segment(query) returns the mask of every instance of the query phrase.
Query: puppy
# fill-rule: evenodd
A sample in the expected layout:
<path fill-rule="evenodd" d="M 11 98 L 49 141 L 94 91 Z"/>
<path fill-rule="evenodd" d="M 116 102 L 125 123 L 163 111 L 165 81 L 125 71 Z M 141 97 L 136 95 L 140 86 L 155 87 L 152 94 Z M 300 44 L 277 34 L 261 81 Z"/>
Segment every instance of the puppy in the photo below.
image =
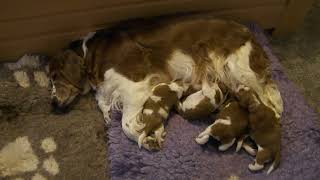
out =
<path fill-rule="evenodd" d="M 202 89 L 188 96 L 184 101 L 179 103 L 178 108 L 177 108 L 180 115 L 189 120 L 193 120 L 201 118 L 207 117 L 217 109 L 224 101 L 226 96 L 225 95 L 226 91 L 224 86 L 222 84 L 214 83 L 210 87 L 208 83 L 204 83 Z"/>
<path fill-rule="evenodd" d="M 159 150 L 162 146 L 164 139 L 165 134 L 164 129 L 164 122 L 168 117 L 169 112 L 172 107 L 178 102 L 183 90 L 174 83 L 168 84 L 164 83 L 160 83 L 160 84 L 154 87 L 152 91 L 152 95 L 147 100 L 144 105 L 139 124 L 143 127 L 139 130 L 141 133 L 138 140 L 139 148 L 143 144 L 146 149 L 153 150 Z"/>
<path fill-rule="evenodd" d="M 200 90 L 195 93 L 192 94 L 185 99 L 182 103 L 180 102 L 178 106 L 178 110 L 179 114 L 183 116 L 185 119 L 192 120 L 198 119 L 209 116 L 215 109 L 215 104 L 212 103 L 209 98 L 203 95 L 203 91 L 201 90 Z"/>
<path fill-rule="evenodd" d="M 248 168 L 252 171 L 256 171 L 264 169 L 264 164 L 268 162 L 273 160 L 273 162 L 267 173 L 268 174 L 272 172 L 278 166 L 280 162 L 280 154 L 281 134 L 281 130 L 279 120 L 276 116 L 276 113 L 271 109 L 262 103 L 262 102 L 256 94 L 256 93 L 249 88 L 244 86 L 239 86 L 237 90 L 236 96 L 238 99 L 240 104 L 243 108 L 247 108 L 249 113 L 249 117 L 250 137 L 254 140 L 258 147 L 256 158 L 253 164 L 249 164 Z"/>
<path fill-rule="evenodd" d="M 204 144 L 208 141 L 210 136 L 222 142 L 218 149 L 221 151 L 225 151 L 226 150 L 233 145 L 235 141 L 243 135 L 247 133 L 248 121 L 248 112 L 240 106 L 238 102 L 234 100 L 230 100 L 226 105 L 219 113 L 217 116 L 217 120 L 204 131 L 195 139 L 198 144 Z"/>

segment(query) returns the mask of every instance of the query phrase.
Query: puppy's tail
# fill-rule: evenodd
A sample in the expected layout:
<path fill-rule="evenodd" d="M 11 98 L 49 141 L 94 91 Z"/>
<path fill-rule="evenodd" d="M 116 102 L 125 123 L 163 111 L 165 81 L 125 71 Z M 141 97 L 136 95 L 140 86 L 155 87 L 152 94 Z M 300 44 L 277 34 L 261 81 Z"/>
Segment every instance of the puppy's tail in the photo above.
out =
<path fill-rule="evenodd" d="M 280 151 L 278 151 L 275 156 L 275 158 L 272 164 L 268 170 L 267 173 L 268 175 L 275 169 L 279 166 L 280 162 L 281 154 L 280 156 Z"/>

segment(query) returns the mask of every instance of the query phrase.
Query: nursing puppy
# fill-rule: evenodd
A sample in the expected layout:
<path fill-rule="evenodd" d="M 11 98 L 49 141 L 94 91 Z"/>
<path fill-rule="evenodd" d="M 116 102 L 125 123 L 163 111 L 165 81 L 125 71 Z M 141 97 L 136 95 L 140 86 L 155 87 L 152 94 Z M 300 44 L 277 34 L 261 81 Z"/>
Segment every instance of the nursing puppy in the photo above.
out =
<path fill-rule="evenodd" d="M 186 97 L 183 101 L 179 103 L 178 108 L 177 108 L 180 115 L 189 120 L 193 120 L 202 118 L 207 117 L 217 109 L 224 102 L 226 95 L 226 91 L 224 86 L 220 83 L 213 83 L 210 87 L 208 83 L 203 83 L 203 85 L 202 89 Z"/>
<path fill-rule="evenodd" d="M 171 83 L 169 84 L 165 83 L 161 83 L 155 86 L 152 90 L 152 96 L 149 97 L 144 105 L 140 119 L 139 124 L 143 127 L 138 131 L 143 134 L 139 135 L 138 144 L 140 148 L 142 144 L 146 149 L 153 150 L 158 150 L 161 148 L 164 141 L 165 132 L 164 131 L 164 122 L 168 117 L 170 109 L 178 102 L 183 92 L 183 88 L 178 87 L 177 83 Z"/>
<path fill-rule="evenodd" d="M 248 120 L 248 112 L 240 106 L 240 104 L 236 101 L 232 100 L 227 103 L 217 115 L 217 120 L 213 124 L 208 127 L 201 133 L 200 133 L 196 139 L 197 144 L 204 144 L 208 142 L 210 136 L 221 142 L 221 144 L 218 149 L 221 151 L 225 151 L 233 145 L 237 139 L 242 137 L 245 134 L 247 134 Z"/>
<path fill-rule="evenodd" d="M 281 129 L 279 120 L 276 116 L 274 112 L 268 107 L 264 105 L 254 91 L 247 87 L 241 85 L 238 89 L 236 96 L 238 99 L 241 106 L 248 109 L 249 117 L 250 137 L 254 140 L 258 147 L 258 149 L 254 163 L 249 164 L 248 168 L 252 171 L 256 171 L 264 169 L 264 164 L 270 161 L 273 161 L 272 164 L 267 173 L 271 173 L 275 168 L 277 168 L 280 162 L 280 156 L 281 134 Z"/>

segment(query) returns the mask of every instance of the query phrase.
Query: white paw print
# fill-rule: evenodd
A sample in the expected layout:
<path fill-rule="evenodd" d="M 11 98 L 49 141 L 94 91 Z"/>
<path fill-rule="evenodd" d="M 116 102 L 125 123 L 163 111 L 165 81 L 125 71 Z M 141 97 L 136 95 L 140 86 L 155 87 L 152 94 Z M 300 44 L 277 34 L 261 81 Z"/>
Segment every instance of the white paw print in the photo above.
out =
<path fill-rule="evenodd" d="M 42 160 L 39 160 L 39 158 L 34 152 L 27 136 L 22 137 L 18 137 L 15 141 L 9 143 L 4 147 L 0 150 L 0 177 L 10 177 L 16 180 L 21 180 L 25 179 L 24 173 L 30 173 L 30 172 L 34 173 L 31 178 L 31 180 L 45 180 L 47 179 L 43 172 L 48 175 L 53 176 L 57 175 L 60 171 L 59 166 L 52 153 L 58 148 L 53 138 L 51 137 L 44 138 L 41 142 L 40 148 L 48 156 Z"/>

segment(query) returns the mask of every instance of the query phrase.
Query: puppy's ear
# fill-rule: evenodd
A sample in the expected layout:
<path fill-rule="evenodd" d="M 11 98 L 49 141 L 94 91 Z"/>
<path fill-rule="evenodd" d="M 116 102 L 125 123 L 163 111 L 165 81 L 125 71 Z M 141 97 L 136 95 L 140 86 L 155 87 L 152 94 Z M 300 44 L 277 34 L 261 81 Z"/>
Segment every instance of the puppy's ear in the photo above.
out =
<path fill-rule="evenodd" d="M 78 54 L 71 50 L 66 50 L 60 54 L 60 71 L 61 73 L 64 77 L 68 81 L 73 85 L 77 87 L 82 89 L 84 85 L 84 82 L 86 78 L 85 76 L 84 59 L 78 55 Z"/>

